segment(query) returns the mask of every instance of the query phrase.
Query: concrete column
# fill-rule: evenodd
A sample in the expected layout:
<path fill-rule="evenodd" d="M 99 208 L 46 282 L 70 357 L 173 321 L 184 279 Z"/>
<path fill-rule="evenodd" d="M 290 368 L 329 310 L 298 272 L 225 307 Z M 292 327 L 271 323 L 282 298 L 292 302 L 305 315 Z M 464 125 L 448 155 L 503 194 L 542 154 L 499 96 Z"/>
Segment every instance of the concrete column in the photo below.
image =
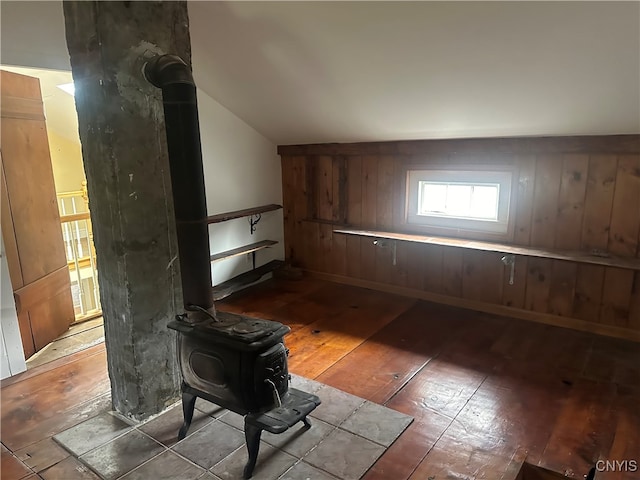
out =
<path fill-rule="evenodd" d="M 174 333 L 165 327 L 175 314 L 182 312 L 182 299 L 161 92 L 142 77 L 141 69 L 146 59 L 157 54 L 169 53 L 178 55 L 190 64 L 191 54 L 186 2 L 130 2 L 64 1 L 66 33 L 76 91 L 75 96 L 97 256 L 100 289 L 105 328 L 107 354 L 113 405 L 117 411 L 138 421 L 159 412 L 179 397 L 180 376 L 176 356 Z"/>

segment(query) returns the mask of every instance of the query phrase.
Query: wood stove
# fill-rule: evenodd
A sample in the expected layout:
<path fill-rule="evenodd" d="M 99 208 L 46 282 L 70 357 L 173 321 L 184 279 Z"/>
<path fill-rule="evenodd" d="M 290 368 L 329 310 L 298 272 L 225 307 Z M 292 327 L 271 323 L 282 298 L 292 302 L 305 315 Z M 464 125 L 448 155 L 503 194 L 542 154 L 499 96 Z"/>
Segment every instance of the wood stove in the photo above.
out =
<path fill-rule="evenodd" d="M 178 332 L 178 358 L 183 379 L 182 400 L 184 421 L 177 438 L 184 439 L 192 420 L 197 396 L 244 416 L 248 458 L 243 478 L 250 478 L 256 463 L 262 429 L 278 435 L 300 421 L 309 429 L 308 414 L 321 403 L 318 397 L 290 387 L 284 336 L 291 330 L 281 323 L 218 311 L 214 307 L 209 258 L 209 243 L 205 191 L 195 86 L 189 66 L 177 56 L 162 55 L 150 59 L 145 65 L 143 71 L 148 81 L 162 90 L 174 207 L 185 312 L 178 315 L 168 326 Z"/>
<path fill-rule="evenodd" d="M 282 337 L 291 330 L 280 323 L 261 320 L 222 312 L 218 312 L 216 321 L 212 319 L 195 325 L 189 325 L 179 320 L 172 322 L 169 327 L 179 331 L 178 348 L 179 360 L 185 384 L 195 389 L 208 393 L 221 406 L 242 414 L 258 411 L 277 403 L 277 399 L 286 393 L 288 384 L 287 354 Z"/>

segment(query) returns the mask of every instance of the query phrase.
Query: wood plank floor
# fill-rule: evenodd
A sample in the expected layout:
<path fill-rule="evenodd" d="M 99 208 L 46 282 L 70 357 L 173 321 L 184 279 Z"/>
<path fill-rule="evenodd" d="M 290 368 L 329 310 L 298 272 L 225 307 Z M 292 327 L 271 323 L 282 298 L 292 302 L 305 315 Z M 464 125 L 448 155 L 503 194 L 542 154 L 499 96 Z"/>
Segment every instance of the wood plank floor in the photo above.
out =
<path fill-rule="evenodd" d="M 291 351 L 290 370 L 413 416 L 414 423 L 368 472 L 365 479 L 431 479 L 513 479 L 522 460 L 580 479 L 597 460 L 640 460 L 640 344 L 443 306 L 378 292 L 311 279 L 297 280 L 270 280 L 219 302 L 217 308 L 281 321 L 293 329 L 285 340 Z M 111 407 L 104 344 L 36 368 L 2 383 L 2 479 L 89 479 L 96 478 L 52 441 L 51 436 Z M 596 480 L 638 480 L 640 472 L 599 472 Z"/>

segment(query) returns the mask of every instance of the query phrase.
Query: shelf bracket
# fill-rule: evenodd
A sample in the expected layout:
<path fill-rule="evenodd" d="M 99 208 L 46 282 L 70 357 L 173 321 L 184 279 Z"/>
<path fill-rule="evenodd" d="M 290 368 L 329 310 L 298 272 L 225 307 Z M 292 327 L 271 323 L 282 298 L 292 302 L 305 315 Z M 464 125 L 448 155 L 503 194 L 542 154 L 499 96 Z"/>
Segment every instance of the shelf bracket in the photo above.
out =
<path fill-rule="evenodd" d="M 395 266 L 397 265 L 397 242 L 394 240 L 389 241 L 387 240 L 375 240 L 374 239 L 373 244 L 381 248 L 387 248 L 391 245 L 392 257 L 392 265 Z"/>
<path fill-rule="evenodd" d="M 250 225 L 250 233 L 252 236 L 256 229 L 256 226 L 261 219 L 261 214 L 256 214 L 249 216 L 248 221 Z"/>
<path fill-rule="evenodd" d="M 514 285 L 514 281 L 515 263 L 516 256 L 513 254 L 505 254 L 501 259 L 502 263 L 506 266 L 510 266 L 510 270 L 509 285 Z"/>

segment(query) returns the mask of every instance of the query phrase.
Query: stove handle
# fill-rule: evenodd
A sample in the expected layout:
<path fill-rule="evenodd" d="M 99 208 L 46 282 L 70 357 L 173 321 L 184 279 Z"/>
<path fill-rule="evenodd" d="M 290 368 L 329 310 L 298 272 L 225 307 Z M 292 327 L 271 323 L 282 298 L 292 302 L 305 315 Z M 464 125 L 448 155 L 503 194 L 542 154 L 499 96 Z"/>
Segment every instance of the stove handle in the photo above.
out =
<path fill-rule="evenodd" d="M 278 408 L 282 406 L 282 404 L 281 399 L 276 386 L 274 382 L 273 381 L 269 379 L 265 379 L 264 382 L 270 387 L 274 405 Z"/>

